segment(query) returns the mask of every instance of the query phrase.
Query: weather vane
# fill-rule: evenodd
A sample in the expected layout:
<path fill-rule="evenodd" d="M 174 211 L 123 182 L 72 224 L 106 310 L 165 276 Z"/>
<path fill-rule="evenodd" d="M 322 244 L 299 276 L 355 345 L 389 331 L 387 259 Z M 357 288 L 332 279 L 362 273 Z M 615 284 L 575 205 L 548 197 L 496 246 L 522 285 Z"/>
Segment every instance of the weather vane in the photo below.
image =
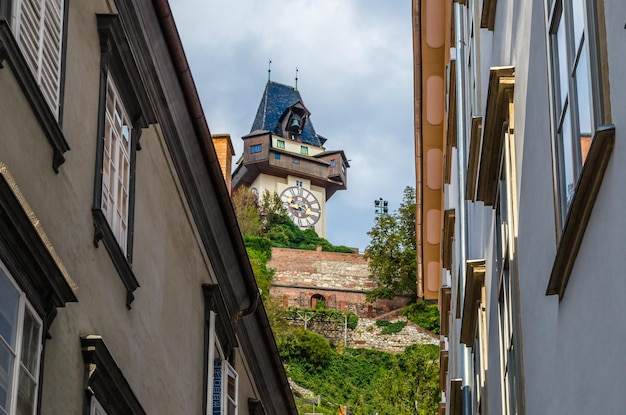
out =
<path fill-rule="evenodd" d="M 298 67 L 296 67 L 296 71 L 295 84 L 295 91 L 298 91 Z"/>
<path fill-rule="evenodd" d="M 271 64 L 272 62 L 270 58 L 268 65 L 268 82 L 270 81 L 271 75 Z"/>

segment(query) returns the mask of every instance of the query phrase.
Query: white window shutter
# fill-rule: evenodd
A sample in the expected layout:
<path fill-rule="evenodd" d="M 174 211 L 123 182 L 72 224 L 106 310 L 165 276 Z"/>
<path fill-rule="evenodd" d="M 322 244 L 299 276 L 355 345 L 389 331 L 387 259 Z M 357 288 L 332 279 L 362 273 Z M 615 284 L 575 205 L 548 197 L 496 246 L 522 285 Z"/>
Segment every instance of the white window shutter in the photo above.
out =
<path fill-rule="evenodd" d="M 47 102 L 54 115 L 58 118 L 60 101 L 60 82 L 63 21 L 63 8 L 64 0 L 17 0 L 14 18 L 14 27 L 15 35 L 22 51 Z"/>

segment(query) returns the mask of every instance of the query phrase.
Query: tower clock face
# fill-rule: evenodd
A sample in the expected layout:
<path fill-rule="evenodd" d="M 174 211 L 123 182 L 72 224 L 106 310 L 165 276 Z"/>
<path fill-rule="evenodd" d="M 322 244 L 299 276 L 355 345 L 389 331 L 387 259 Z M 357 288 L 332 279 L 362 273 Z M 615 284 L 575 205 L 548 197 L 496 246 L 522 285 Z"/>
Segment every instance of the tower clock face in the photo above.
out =
<path fill-rule="evenodd" d="M 287 213 L 296 225 L 303 227 L 304 226 L 313 226 L 319 221 L 321 214 L 321 205 L 317 199 L 309 190 L 296 186 L 291 186 L 282 191 L 280 198 L 287 210 Z"/>

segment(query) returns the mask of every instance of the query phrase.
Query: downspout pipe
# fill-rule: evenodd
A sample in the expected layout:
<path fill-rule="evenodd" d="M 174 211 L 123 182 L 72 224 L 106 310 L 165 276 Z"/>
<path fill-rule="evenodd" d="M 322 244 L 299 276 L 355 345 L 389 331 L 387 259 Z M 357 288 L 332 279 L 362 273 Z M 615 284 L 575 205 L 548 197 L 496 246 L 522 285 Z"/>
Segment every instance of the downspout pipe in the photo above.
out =
<path fill-rule="evenodd" d="M 456 74 L 457 92 L 457 128 L 458 174 L 459 184 L 458 197 L 460 236 L 459 276 L 460 280 L 458 296 L 465 292 L 466 278 L 467 242 L 468 234 L 467 211 L 467 203 L 465 199 L 466 165 L 466 130 L 467 110 L 466 89 L 465 56 L 465 44 L 464 38 L 465 28 L 464 21 L 465 15 L 463 7 L 460 3 L 454 2 L 455 26 L 455 41 L 457 68 Z M 471 354 L 469 348 L 460 343 L 459 355 L 462 366 L 462 414 L 471 415 L 472 409 L 471 387 L 473 379 Z M 460 305 L 463 309 L 465 298 L 461 297 Z"/>
<path fill-rule="evenodd" d="M 242 273 L 246 281 L 246 287 L 251 303 L 246 307 L 237 311 L 230 318 L 235 323 L 240 318 L 254 313 L 260 301 L 260 296 L 256 282 L 248 257 L 228 190 L 222 176 L 221 168 L 215 150 L 210 132 L 191 72 L 169 4 L 168 0 L 153 0 L 153 4 L 184 96 L 185 101 L 199 145 L 202 150 L 202 155 L 218 194 L 218 201 L 231 239 L 238 257 Z"/>

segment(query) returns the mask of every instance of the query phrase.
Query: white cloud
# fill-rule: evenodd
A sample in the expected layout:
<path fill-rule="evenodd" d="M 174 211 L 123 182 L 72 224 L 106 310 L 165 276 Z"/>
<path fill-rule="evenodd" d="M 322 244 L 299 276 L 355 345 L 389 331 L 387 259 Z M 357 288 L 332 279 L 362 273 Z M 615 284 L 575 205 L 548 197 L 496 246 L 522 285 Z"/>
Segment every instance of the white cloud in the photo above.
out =
<path fill-rule="evenodd" d="M 414 184 L 412 38 L 410 1 L 356 0 L 172 0 L 171 5 L 211 130 L 216 133 L 230 133 L 237 153 L 241 154 L 241 137 L 249 132 L 267 80 L 268 59 L 272 60 L 272 80 L 293 86 L 296 65 L 299 69 L 298 86 L 317 132 L 328 138 L 328 149 L 344 149 L 352 167 L 348 171 L 348 190 L 336 193 L 328 204 L 328 239 L 333 243 L 365 248 L 369 241 L 366 233 L 374 224 L 373 201 L 380 197 L 389 200 L 392 210 L 397 209 L 405 186 Z"/>

